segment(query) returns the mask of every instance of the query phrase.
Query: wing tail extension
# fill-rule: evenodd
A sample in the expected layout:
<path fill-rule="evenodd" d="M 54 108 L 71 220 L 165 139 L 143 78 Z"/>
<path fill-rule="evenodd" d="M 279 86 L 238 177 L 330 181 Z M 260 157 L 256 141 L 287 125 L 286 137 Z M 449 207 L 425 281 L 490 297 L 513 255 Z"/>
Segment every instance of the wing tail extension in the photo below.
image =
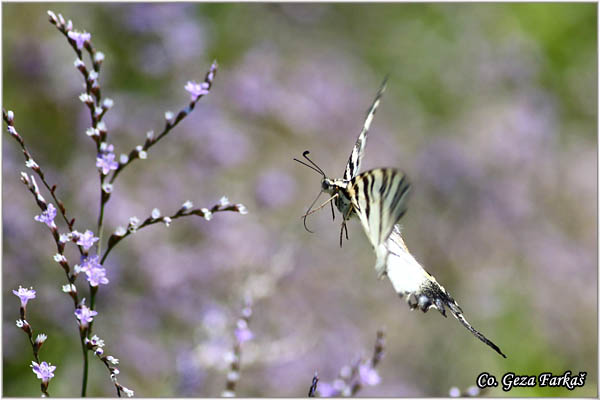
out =
<path fill-rule="evenodd" d="M 499 347 L 472 326 L 466 319 L 461 308 L 447 291 L 428 273 L 423 268 L 410 253 L 401 237 L 399 229 L 396 225 L 387 242 L 388 253 L 386 257 L 387 275 L 398 294 L 405 299 L 411 309 L 419 309 L 425 313 L 431 308 L 435 308 L 446 318 L 446 306 L 456 319 L 476 337 L 505 358 L 506 356 Z"/>

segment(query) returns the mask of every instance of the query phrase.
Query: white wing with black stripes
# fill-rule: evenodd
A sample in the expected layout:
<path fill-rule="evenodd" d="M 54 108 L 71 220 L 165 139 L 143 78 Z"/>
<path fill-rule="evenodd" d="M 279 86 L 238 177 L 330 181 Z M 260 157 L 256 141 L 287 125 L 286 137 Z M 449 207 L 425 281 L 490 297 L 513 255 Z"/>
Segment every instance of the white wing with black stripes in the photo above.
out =
<path fill-rule="evenodd" d="M 492 348 L 506 359 L 506 356 L 499 347 L 474 328 L 465 318 L 461 308 L 443 286 L 438 283 L 434 277 L 425 270 L 409 251 L 402 238 L 399 227 L 395 226 L 386 243 L 388 253 L 386 263 L 387 275 L 397 293 L 406 300 L 411 309 L 419 309 L 426 313 L 430 308 L 435 308 L 446 318 L 446 306 L 458 321 L 484 343 Z"/>
<path fill-rule="evenodd" d="M 380 277 L 385 271 L 385 265 L 388 251 L 386 246 L 386 242 L 394 227 L 405 213 L 410 185 L 404 173 L 399 170 L 390 168 L 380 168 L 361 173 L 351 180 L 347 189 L 354 211 L 358 216 L 367 236 L 375 250 L 377 258 L 376 269 Z"/>
<path fill-rule="evenodd" d="M 343 177 L 343 180 L 348 181 L 356 176 L 360 170 L 360 164 L 363 156 L 367 138 L 367 134 L 377 109 L 380 103 L 381 98 L 386 87 L 388 77 L 386 75 L 381 85 L 371 106 L 367 112 L 367 115 L 364 122 L 363 127 L 358 137 L 347 163 Z"/>

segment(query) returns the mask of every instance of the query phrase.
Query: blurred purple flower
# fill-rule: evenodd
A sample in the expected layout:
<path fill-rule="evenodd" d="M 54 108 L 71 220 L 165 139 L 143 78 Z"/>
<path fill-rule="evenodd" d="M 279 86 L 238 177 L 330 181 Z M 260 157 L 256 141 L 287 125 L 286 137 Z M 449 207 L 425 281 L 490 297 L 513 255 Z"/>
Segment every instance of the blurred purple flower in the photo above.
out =
<path fill-rule="evenodd" d="M 93 232 L 89 230 L 87 230 L 82 234 L 76 231 L 72 233 L 79 235 L 79 237 L 77 241 L 77 244 L 83 247 L 85 251 L 88 251 L 99 238 L 95 237 L 94 236 Z"/>
<path fill-rule="evenodd" d="M 78 49 L 82 49 L 84 45 L 84 43 L 90 40 L 91 38 L 91 34 L 86 32 L 81 32 L 72 31 L 68 32 L 69 39 L 70 38 L 76 42 L 76 45 Z"/>
<path fill-rule="evenodd" d="M 18 290 L 13 290 L 13 294 L 14 294 L 20 298 L 21 302 L 21 307 L 25 308 L 29 300 L 32 299 L 36 297 L 36 291 L 32 289 L 34 288 L 28 289 L 24 288 L 20 286 Z"/>
<path fill-rule="evenodd" d="M 325 382 L 320 382 L 318 385 L 317 390 L 321 398 L 322 397 L 330 397 L 335 396 L 339 394 L 339 392 L 332 384 Z"/>
<path fill-rule="evenodd" d="M 95 311 L 90 309 L 86 306 L 83 303 L 80 308 L 76 309 L 74 313 L 79 321 L 80 321 L 80 325 L 83 327 L 88 327 L 89 323 L 93 321 L 93 317 L 99 314 Z"/>
<path fill-rule="evenodd" d="M 364 385 L 368 385 L 372 386 L 376 385 L 380 383 L 381 379 L 378 373 L 375 369 L 371 367 L 371 365 L 364 364 L 359 366 L 359 374 L 360 382 Z"/>
<path fill-rule="evenodd" d="M 37 378 L 42 380 L 46 384 L 50 379 L 54 377 L 54 373 L 53 373 L 57 366 L 53 366 L 44 361 L 39 364 L 33 361 L 31 365 L 33 371 L 37 376 Z"/>
<path fill-rule="evenodd" d="M 245 320 L 241 319 L 237 321 L 237 327 L 235 330 L 235 335 L 236 339 L 239 343 L 243 343 L 247 341 L 252 340 L 254 336 L 252 332 L 248 328 L 247 323 Z"/>
<path fill-rule="evenodd" d="M 54 218 L 55 218 L 57 214 L 56 209 L 53 205 L 52 203 L 49 203 L 45 211 L 43 211 L 41 215 L 35 216 L 34 218 L 36 221 L 45 223 L 47 226 L 51 228 L 55 226 L 54 222 Z"/>
<path fill-rule="evenodd" d="M 259 178 L 256 187 L 256 195 L 259 201 L 269 207 L 279 207 L 284 205 L 293 199 L 296 191 L 296 184 L 293 178 L 289 175 L 283 172 L 276 170 L 271 170 L 262 174 Z"/>
<path fill-rule="evenodd" d="M 194 81 L 188 81 L 185 87 L 185 90 L 189 92 L 191 94 L 191 98 L 194 102 L 199 96 L 205 95 L 209 93 L 209 84 L 205 82 L 198 83 Z"/>
<path fill-rule="evenodd" d="M 107 175 L 110 170 L 116 170 L 119 164 L 115 160 L 115 154 L 111 152 L 107 152 L 97 157 L 96 167 L 101 168 L 103 175 Z"/>

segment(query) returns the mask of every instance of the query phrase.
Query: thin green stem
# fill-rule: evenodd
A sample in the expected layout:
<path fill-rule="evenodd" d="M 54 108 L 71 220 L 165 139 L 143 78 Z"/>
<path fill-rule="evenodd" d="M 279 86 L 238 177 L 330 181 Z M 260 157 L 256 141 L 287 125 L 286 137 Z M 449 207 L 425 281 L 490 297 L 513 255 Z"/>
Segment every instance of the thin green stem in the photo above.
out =
<path fill-rule="evenodd" d="M 102 238 L 104 225 L 103 227 L 104 210 L 108 199 L 105 195 L 102 187 L 106 176 L 102 174 L 102 171 L 99 171 L 100 175 L 100 208 L 97 227 L 98 233 L 98 239 L 99 237 L 98 243 L 97 254 L 101 254 Z"/>
<path fill-rule="evenodd" d="M 87 384 L 88 376 L 88 352 L 85 343 L 85 336 L 81 334 L 81 340 L 83 355 L 83 360 L 84 364 L 82 382 L 81 397 L 86 397 Z"/>

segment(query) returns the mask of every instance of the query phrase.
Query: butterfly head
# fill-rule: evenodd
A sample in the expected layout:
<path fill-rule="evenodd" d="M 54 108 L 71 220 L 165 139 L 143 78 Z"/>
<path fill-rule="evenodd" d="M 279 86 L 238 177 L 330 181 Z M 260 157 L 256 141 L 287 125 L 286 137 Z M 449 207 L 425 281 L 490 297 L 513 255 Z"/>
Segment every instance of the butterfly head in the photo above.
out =
<path fill-rule="evenodd" d="M 305 229 L 310 232 L 311 232 L 306 225 L 306 220 L 307 216 L 317 211 L 337 197 L 336 195 L 341 187 L 346 187 L 346 182 L 342 180 L 335 180 L 328 178 L 322 169 L 308 157 L 309 152 L 308 150 L 303 152 L 303 156 L 308 162 L 308 163 L 295 158 L 294 160 L 313 170 L 322 176 L 321 187 L 319 194 L 312 203 L 307 211 L 303 216 Z M 333 195 L 330 199 L 321 206 L 314 210 L 311 209 L 320 196 L 324 192 Z M 332 207 L 332 214 L 333 212 L 333 205 Z"/>
<path fill-rule="evenodd" d="M 345 188 L 347 186 L 347 182 L 343 180 L 339 179 L 332 179 L 325 177 L 323 177 L 321 184 L 321 189 L 325 192 L 334 195 L 341 189 Z"/>
<path fill-rule="evenodd" d="M 325 176 L 322 180 L 321 185 L 322 190 L 331 194 L 334 189 L 334 184 L 332 180 L 326 177 Z"/>

